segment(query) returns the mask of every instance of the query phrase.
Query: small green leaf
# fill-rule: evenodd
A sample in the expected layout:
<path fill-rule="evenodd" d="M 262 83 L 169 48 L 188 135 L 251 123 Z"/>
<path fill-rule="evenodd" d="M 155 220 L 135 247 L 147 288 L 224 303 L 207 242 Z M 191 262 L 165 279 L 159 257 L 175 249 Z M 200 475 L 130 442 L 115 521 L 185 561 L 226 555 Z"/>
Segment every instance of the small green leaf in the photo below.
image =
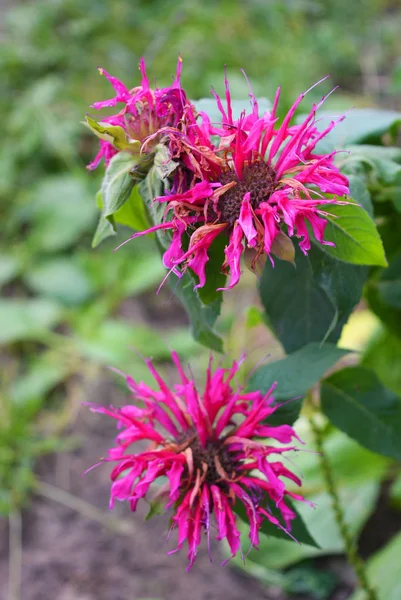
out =
<path fill-rule="evenodd" d="M 0 343 L 11 343 L 16 341 L 36 338 L 60 321 L 62 314 L 60 306 L 54 302 L 49 300 L 43 299 L 7 300 L 0 300 Z"/>
<path fill-rule="evenodd" d="M 292 424 L 298 416 L 302 401 L 302 398 L 313 385 L 320 380 L 327 370 L 331 367 L 349 351 L 342 350 L 331 344 L 310 343 L 281 360 L 259 367 L 251 377 L 249 383 L 249 390 L 258 390 L 265 394 L 274 382 L 277 382 L 277 387 L 274 393 L 274 397 L 277 402 L 292 400 L 280 408 L 267 420 L 275 425 L 284 424 Z"/>
<path fill-rule="evenodd" d="M 110 143 L 117 149 L 139 155 L 141 144 L 140 140 L 130 140 L 122 127 L 112 125 L 106 122 L 99 122 L 86 115 L 85 120 L 87 121 L 82 123 L 89 128 L 97 137 Z"/>
<path fill-rule="evenodd" d="M 399 459 L 401 458 L 401 398 L 383 386 L 373 371 L 365 367 L 358 366 L 344 369 L 330 376 L 322 382 L 321 391 L 322 410 L 334 425 L 364 446 L 374 452 Z"/>
<path fill-rule="evenodd" d="M 321 207 L 328 213 L 326 217 L 328 222 L 325 231 L 325 240 L 333 242 L 336 246 L 322 246 L 325 252 L 339 260 L 355 264 L 364 265 L 370 265 L 387 266 L 387 263 L 382 242 L 378 232 L 374 223 L 366 211 L 361 209 L 358 205 L 352 203 L 345 205 L 327 205 Z"/>

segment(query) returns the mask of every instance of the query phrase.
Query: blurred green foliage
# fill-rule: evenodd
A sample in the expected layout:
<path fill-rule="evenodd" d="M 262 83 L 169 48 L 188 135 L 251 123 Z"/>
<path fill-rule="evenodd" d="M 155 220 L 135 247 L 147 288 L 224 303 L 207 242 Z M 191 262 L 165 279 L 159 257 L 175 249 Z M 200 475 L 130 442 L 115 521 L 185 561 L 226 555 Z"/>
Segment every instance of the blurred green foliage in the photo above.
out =
<path fill-rule="evenodd" d="M 168 359 L 170 349 L 158 330 L 119 310 L 126 298 L 154 292 L 164 273 L 158 255 L 148 251 L 153 242 L 141 239 L 113 255 L 112 250 L 127 234 L 92 251 L 90 242 L 98 214 L 94 199 L 102 176 L 102 167 L 89 175 L 84 168 L 96 152 L 96 140 L 80 123 L 90 103 L 113 95 L 108 82 L 97 74 L 100 65 L 132 87 L 138 83 L 137 59 L 144 55 L 151 78 L 156 77 L 159 85 L 168 84 L 179 52 L 184 58 L 183 84 L 190 98 L 208 97 L 211 84 L 220 92 L 223 86 L 223 67 L 226 62 L 234 98 L 246 97 L 249 88 L 239 68 L 244 68 L 257 96 L 272 97 L 278 84 L 282 86 L 281 112 L 303 91 L 329 72 L 342 90 L 330 100 L 332 107 L 379 104 L 396 109 L 401 87 L 401 13 L 397 2 L 390 0 L 275 0 L 221 1 L 109 0 L 42 0 L 20 3 L 6 11 L 2 34 L 0 110 L 4 114 L 0 158 L 0 208 L 2 216 L 0 251 L 0 342 L 5 352 L 0 367 L 8 376 L 1 386 L 0 411 L 0 514 L 22 505 L 34 483 L 33 471 L 36 456 L 61 447 L 55 431 L 42 432 L 41 419 L 46 409 L 63 411 L 61 399 L 69 398 L 66 384 L 73 375 L 83 383 L 93 367 L 111 364 L 146 379 L 147 372 L 130 346 L 161 361 Z M 366 352 L 365 364 L 374 364 L 396 392 L 401 388 L 398 373 L 392 367 L 389 346 L 400 343 L 384 330 Z M 365 510 L 354 525 L 359 530 L 373 508 L 384 469 L 380 463 L 377 473 L 369 474 L 357 489 L 364 494 Z M 176 327 L 166 333 L 170 345 L 187 356 L 200 350 L 185 327 Z M 351 457 L 357 465 L 373 465 L 369 452 L 359 449 L 362 459 L 350 452 L 339 468 L 344 470 Z M 347 446 L 344 438 L 332 437 L 337 456 Z M 256 307 L 246 315 L 252 327 L 260 322 Z M 321 95 L 331 84 L 327 83 L 311 92 L 311 101 Z M 344 493 L 355 493 L 348 476 L 344 471 Z M 342 547 L 334 534 L 328 546 L 340 553 Z M 318 474 L 314 487 L 309 496 L 322 495 Z M 391 178 L 375 160 L 380 179 Z M 381 557 L 371 567 L 377 572 Z M 377 363 L 378 352 L 387 359 Z M 324 513 L 324 499 L 317 517 Z M 308 549 L 299 551 L 301 556 L 308 555 Z"/>

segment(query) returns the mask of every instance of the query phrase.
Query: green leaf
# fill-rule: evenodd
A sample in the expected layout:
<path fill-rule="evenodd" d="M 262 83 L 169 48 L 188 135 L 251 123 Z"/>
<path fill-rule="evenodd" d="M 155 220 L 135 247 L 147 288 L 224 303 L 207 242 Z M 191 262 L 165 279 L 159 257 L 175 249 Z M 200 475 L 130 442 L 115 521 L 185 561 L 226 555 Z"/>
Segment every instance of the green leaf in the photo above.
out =
<path fill-rule="evenodd" d="M 139 187 L 137 184 L 133 189 L 127 201 L 113 215 L 113 221 L 129 227 L 134 230 L 141 231 L 145 230 L 150 227 L 150 225 L 146 209 L 142 198 L 139 192 Z"/>
<path fill-rule="evenodd" d="M 51 253 L 70 247 L 85 231 L 92 229 L 96 216 L 96 211 L 92 201 L 92 191 L 87 180 L 67 175 L 60 175 L 43 179 L 40 184 L 35 187 L 29 195 L 29 202 L 27 206 L 26 220 L 30 222 L 32 229 L 26 242 L 29 247 Z"/>
<path fill-rule="evenodd" d="M 380 271 L 377 276 L 369 281 L 366 290 L 366 295 L 370 307 L 393 332 L 401 336 L 401 253 L 398 253 L 391 261 L 387 269 Z"/>
<path fill-rule="evenodd" d="M 269 321 L 275 333 L 287 352 L 290 353 L 302 347 L 310 342 L 321 342 L 326 339 L 337 319 L 337 311 L 325 290 L 321 288 L 315 280 L 310 260 L 297 249 L 296 254 L 296 267 L 285 261 L 277 259 L 273 269 L 269 262 L 265 265 L 260 284 L 261 299 Z"/>
<path fill-rule="evenodd" d="M 32 361 L 26 373 L 16 379 L 12 384 L 10 388 L 10 397 L 12 401 L 25 411 L 32 401 L 38 400 L 41 407 L 44 403 L 45 398 L 49 391 L 62 381 L 69 373 L 70 367 L 55 354 L 50 352 L 40 356 Z"/>
<path fill-rule="evenodd" d="M 85 301 L 92 295 L 93 291 L 89 278 L 83 269 L 78 265 L 76 259 L 64 257 L 49 259 L 40 262 L 27 272 L 24 278 L 30 288 L 40 294 L 59 301 L 67 306 L 73 306 L 78 305 Z"/>
<path fill-rule="evenodd" d="M 368 272 L 368 267 L 350 264 L 339 261 L 333 258 L 323 251 L 320 246 L 313 245 L 309 252 L 308 257 L 313 273 L 313 278 L 320 289 L 324 290 L 336 309 L 336 316 L 329 334 L 327 340 L 333 342 L 337 342 L 340 337 L 342 329 L 355 307 L 360 301 L 364 285 Z"/>
<path fill-rule="evenodd" d="M 310 343 L 281 360 L 259 367 L 251 377 L 248 386 L 250 390 L 258 390 L 265 394 L 274 382 L 277 382 L 277 387 L 274 393 L 274 397 L 277 402 L 292 400 L 280 408 L 268 419 L 269 423 L 276 425 L 285 424 L 292 424 L 298 416 L 302 401 L 302 398 L 313 385 L 320 380 L 327 370 L 331 367 L 349 351 L 342 350 L 331 344 Z"/>
<path fill-rule="evenodd" d="M 271 536 L 262 536 L 258 553 L 253 551 L 248 555 L 245 567 L 240 559 L 234 559 L 234 563 L 247 571 L 249 566 L 252 573 L 252 565 L 268 569 L 281 569 L 312 556 L 344 553 L 344 542 L 338 529 L 332 506 L 332 500 L 326 489 L 326 485 L 323 477 L 318 452 L 299 452 L 291 458 L 293 465 L 292 470 L 302 474 L 303 483 L 302 492 L 315 505 L 314 509 L 303 503 L 295 504 L 308 530 L 319 547 L 295 544 L 291 540 L 277 539 Z M 353 537 L 355 539 L 374 509 L 380 492 L 380 481 L 387 472 L 389 461 L 362 448 L 358 444 L 339 432 L 333 432 L 325 442 L 325 450 L 331 465 L 345 514 L 345 519 Z M 312 440 L 300 427 L 298 432 L 306 443 L 309 451 L 315 449 Z M 241 526 L 240 531 L 246 536 L 246 526 Z"/>
<path fill-rule="evenodd" d="M 102 195 L 103 210 L 102 214 L 106 219 L 110 220 L 114 213 L 118 211 L 125 203 L 129 198 L 135 184 L 134 179 L 131 174 L 132 169 L 136 166 L 138 159 L 130 154 L 125 152 L 120 152 L 111 159 L 103 179 L 101 191 Z"/>
<path fill-rule="evenodd" d="M 11 299 L 13 300 L 0 300 L 0 343 L 10 343 L 22 340 L 34 339 L 40 336 L 60 321 L 62 314 L 60 306 L 54 302 L 45 299 L 21 300 Z"/>
<path fill-rule="evenodd" d="M 322 410 L 334 425 L 365 447 L 380 454 L 398 459 L 401 459 L 401 399 L 393 392 L 383 386 L 373 371 L 365 367 L 358 366 L 344 369 L 332 375 L 323 381 L 321 387 L 321 396 Z"/>
<path fill-rule="evenodd" d="M 345 120 L 337 124 L 334 128 L 317 147 L 317 152 L 330 152 L 335 149 L 340 149 L 353 144 L 358 144 L 366 142 L 371 142 L 380 143 L 380 139 L 382 135 L 390 131 L 394 132 L 401 124 L 401 113 L 395 111 L 391 111 L 369 108 L 360 108 L 348 112 Z M 324 129 L 333 118 L 333 111 L 319 111 L 319 129 Z M 303 121 L 304 116 L 300 115 L 296 120 L 299 122 Z"/>
<path fill-rule="evenodd" d="M 401 551 L 401 533 L 398 533 L 385 547 L 380 550 L 372 557 L 367 561 L 367 576 L 370 583 L 375 589 L 378 600 L 398 600 L 401 596 L 401 582 L 399 574 L 399 570 Z M 364 591 L 359 590 L 352 595 L 349 600 L 365 600 L 366 596 Z"/>
<path fill-rule="evenodd" d="M 147 378 L 147 369 L 145 364 L 139 360 L 137 354 L 151 357 L 157 360 L 170 360 L 172 346 L 182 356 L 190 356 L 196 353 L 199 348 L 187 330 L 183 329 L 169 330 L 168 339 L 168 344 L 158 331 L 148 326 L 140 325 L 131 326 L 122 320 L 114 319 L 107 319 L 94 330 L 79 331 L 73 341 L 78 351 L 89 358 L 103 364 L 110 365 L 126 371 L 139 379 Z"/>
<path fill-rule="evenodd" d="M 97 137 L 110 143 L 117 149 L 139 155 L 141 144 L 140 140 L 130 140 L 125 131 L 121 126 L 115 126 L 105 122 L 99 122 L 86 115 L 85 120 L 87 121 L 82 123 L 89 128 Z"/>
<path fill-rule="evenodd" d="M 353 200 L 365 209 L 372 219 L 374 214 L 372 201 L 371 198 L 367 183 L 363 177 L 356 175 L 352 174 L 348 176 L 349 182 L 350 195 Z"/>
<path fill-rule="evenodd" d="M 377 334 L 368 346 L 363 355 L 361 360 L 361 364 L 375 371 L 379 378 L 386 383 L 386 386 L 393 390 L 397 394 L 401 397 L 401 370 L 399 367 L 401 363 L 401 339 L 386 329 L 380 329 L 379 333 Z"/>
<path fill-rule="evenodd" d="M 319 546 L 309 532 L 297 508 L 294 503 L 286 498 L 285 501 L 297 516 L 292 522 L 291 535 L 301 544 L 305 544 L 319 549 Z M 269 519 L 264 519 L 259 531 L 266 536 L 285 540 L 293 542 L 288 534 L 284 531 L 267 520 Z M 269 506 L 268 510 L 281 522 L 282 518 L 280 510 L 271 502 L 266 493 L 259 502 L 262 507 Z M 246 525 L 249 521 L 244 504 L 238 500 L 234 507 L 234 511 Z"/>
<path fill-rule="evenodd" d="M 169 282 L 174 292 L 184 306 L 190 319 L 192 333 L 196 341 L 218 352 L 222 352 L 223 346 L 221 338 L 214 332 L 212 328 L 220 312 L 221 294 L 212 289 L 208 286 L 203 297 L 209 302 L 206 306 L 202 300 L 198 291 L 194 289 L 197 282 L 193 276 L 187 271 L 179 280 L 169 278 Z M 163 194 L 164 186 L 157 173 L 156 168 L 152 167 L 144 181 L 139 184 L 139 192 L 145 202 L 153 223 L 157 224 L 161 222 L 164 216 L 165 208 L 164 204 L 153 201 L 155 197 Z M 164 231 L 158 231 L 156 235 L 160 251 L 162 252 L 168 248 L 171 242 L 171 235 Z M 214 272 L 215 282 L 221 281 L 220 276 Z M 215 248 L 218 257 L 221 248 L 217 244 Z M 210 262 L 209 269 L 213 267 L 214 262 Z"/>
<path fill-rule="evenodd" d="M 190 274 L 186 272 L 179 281 L 170 282 L 176 295 L 185 307 L 191 323 L 191 328 L 192 334 L 196 341 L 209 348 L 218 352 L 223 352 L 223 343 L 220 337 L 214 332 L 212 328 L 220 311 L 220 303 L 218 299 L 214 302 L 206 306 L 201 302 L 198 292 L 194 288 L 196 282 Z"/>
<path fill-rule="evenodd" d="M 152 167 L 145 178 L 138 186 L 138 191 L 146 206 L 149 215 L 153 224 L 160 224 L 163 220 L 166 206 L 165 203 L 154 202 L 154 199 L 158 196 L 163 195 L 164 187 L 162 180 L 158 176 L 156 168 Z M 171 234 L 162 230 L 155 233 L 162 250 L 165 250 L 169 247 L 171 239 Z"/>
<path fill-rule="evenodd" d="M 207 305 L 213 303 L 221 305 L 223 298 L 223 292 L 216 290 L 225 286 L 226 279 L 226 275 L 221 272 L 221 267 L 225 258 L 224 251 L 227 241 L 226 237 L 223 235 L 218 235 L 212 243 L 208 251 L 209 259 L 206 265 L 206 281 L 204 286 L 198 289 L 199 296 L 202 302 Z"/>
<path fill-rule="evenodd" d="M 16 277 L 21 269 L 21 261 L 17 257 L 10 254 L 4 252 L 0 250 L 0 287 Z"/>
<path fill-rule="evenodd" d="M 324 251 L 339 260 L 355 264 L 364 265 L 370 265 L 387 266 L 387 263 L 382 242 L 378 232 L 374 223 L 366 211 L 361 209 L 358 205 L 350 203 L 346 205 L 330 205 L 322 206 L 323 210 L 327 211 L 326 217 L 328 222 L 325 231 L 325 240 L 333 242 L 336 246 L 323 246 Z"/>

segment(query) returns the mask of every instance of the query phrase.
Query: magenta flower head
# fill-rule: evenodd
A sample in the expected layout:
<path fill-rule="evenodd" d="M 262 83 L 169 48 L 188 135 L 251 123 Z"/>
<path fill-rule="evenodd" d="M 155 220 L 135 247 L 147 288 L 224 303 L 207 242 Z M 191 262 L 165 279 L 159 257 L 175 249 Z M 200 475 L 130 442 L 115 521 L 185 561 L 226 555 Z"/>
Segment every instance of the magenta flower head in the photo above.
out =
<path fill-rule="evenodd" d="M 96 102 L 90 106 L 97 110 L 123 105 L 120 111 L 116 114 L 102 118 L 99 122 L 87 116 L 87 125 L 100 139 L 100 149 L 93 162 L 88 165 L 89 170 L 95 169 L 103 158 L 107 166 L 113 155 L 120 151 L 130 152 L 138 155 L 146 138 L 152 135 L 152 143 L 147 145 L 146 151 L 150 152 L 160 141 L 160 136 L 155 135 L 161 129 L 168 127 L 176 127 L 182 118 L 187 104 L 189 110 L 191 106 L 187 101 L 185 93 L 181 88 L 180 79 L 182 64 L 182 60 L 179 56 L 175 79 L 170 87 L 162 88 L 151 88 L 147 77 L 144 59 L 140 61 L 139 68 L 142 75 L 141 84 L 130 90 L 120 81 L 101 68 L 98 72 L 106 77 L 113 87 L 116 93 L 113 98 L 103 101 Z"/>
<path fill-rule="evenodd" d="M 166 204 L 165 223 L 157 224 L 152 230 L 169 227 L 172 232 L 172 242 L 164 257 L 164 265 L 180 276 L 188 267 L 199 277 L 199 284 L 195 287 L 202 287 L 206 282 L 205 269 L 211 244 L 217 236 L 226 236 L 225 259 L 220 268 L 231 276 L 226 290 L 238 284 L 241 273 L 240 260 L 246 249 L 252 269 L 259 272 L 268 256 L 274 266 L 272 254 L 291 262 L 295 259 L 291 237 L 300 238 L 299 246 L 305 255 L 310 249 L 310 228 L 320 244 L 335 245 L 324 238 L 328 205 L 347 203 L 339 199 L 349 195 L 348 180 L 333 163 L 336 151 L 321 155 L 317 150 L 317 145 L 343 117 L 333 121 L 321 132 L 316 127 L 316 113 L 326 98 L 314 105 L 301 124 L 292 124 L 292 118 L 307 92 L 300 95 L 280 125 L 276 114 L 280 93 L 278 88 L 272 109 L 260 115 L 256 98 L 250 93 L 252 109 L 249 113 L 243 112 L 237 120 L 233 116 L 229 85 L 226 78 L 226 108 L 217 94 L 213 91 L 222 119 L 221 127 L 213 126 L 207 116 L 203 115 L 202 132 L 207 129 L 210 137 L 219 141 L 213 152 L 220 160 L 212 172 L 207 173 L 182 193 L 175 193 L 175 189 L 155 200 Z"/>
<path fill-rule="evenodd" d="M 172 356 L 181 382 L 170 389 L 148 359 L 147 365 L 157 384 L 157 390 L 126 376 L 126 381 L 136 401 L 119 409 L 91 405 L 91 410 L 106 414 L 117 420 L 119 428 L 116 445 L 103 460 L 117 462 L 111 474 L 112 485 L 110 507 L 116 500 L 129 502 L 131 510 L 135 512 L 139 500 L 148 497 L 153 483 L 154 493 L 153 501 L 172 511 L 170 534 L 176 529 L 178 540 L 176 552 L 187 542 L 188 548 L 189 569 L 193 565 L 203 534 L 209 543 L 214 531 L 218 540 L 227 540 L 232 556 L 241 551 L 240 536 L 234 509 L 238 502 L 249 523 L 249 537 L 252 546 L 258 546 L 260 525 L 266 520 L 290 534 L 291 522 L 296 516 L 286 500 L 290 498 L 303 501 L 303 497 L 288 490 L 283 479 L 287 478 L 299 485 L 301 481 L 278 460 L 273 458 L 295 449 L 291 442 L 297 435 L 289 425 L 272 426 L 267 422 L 276 409 L 272 394 L 275 385 L 265 394 L 234 389 L 231 384 L 240 364 L 235 361 L 230 369 L 218 368 L 213 373 L 210 360 L 204 393 L 199 393 L 193 380 L 185 374 L 177 354 L 173 352 Z M 281 519 L 273 514 L 272 508 L 277 509 Z M 135 442 L 142 442 L 136 450 Z M 144 449 L 143 442 L 148 442 L 148 447 Z"/>

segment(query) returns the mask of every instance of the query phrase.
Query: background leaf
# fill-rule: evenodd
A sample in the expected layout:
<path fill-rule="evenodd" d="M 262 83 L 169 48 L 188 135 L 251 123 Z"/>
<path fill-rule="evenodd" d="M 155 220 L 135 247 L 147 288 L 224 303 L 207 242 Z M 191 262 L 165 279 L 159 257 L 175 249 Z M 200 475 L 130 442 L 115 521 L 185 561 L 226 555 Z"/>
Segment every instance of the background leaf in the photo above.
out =
<path fill-rule="evenodd" d="M 37 298 L 24 300 L 6 299 L 0 300 L 0 343 L 9 343 L 21 340 L 34 339 L 44 333 L 61 319 L 62 313 L 60 305 L 50 300 Z"/>
<path fill-rule="evenodd" d="M 373 371 L 365 367 L 358 366 L 344 369 L 335 373 L 323 381 L 321 387 L 321 398 L 322 410 L 334 425 L 367 448 L 375 452 L 398 459 L 401 459 L 401 438 L 399 434 L 401 429 L 401 398 L 383 386 Z"/>
<path fill-rule="evenodd" d="M 372 265 L 387 266 L 387 263 L 382 242 L 374 223 L 366 211 L 361 209 L 358 205 L 352 203 L 345 205 L 327 205 L 327 207 L 323 207 L 328 213 L 326 217 L 328 223 L 325 230 L 325 240 L 333 242 L 336 246 L 322 246 L 325 252 L 338 259 L 350 263 L 362 265 Z"/>
<path fill-rule="evenodd" d="M 306 393 L 325 373 L 331 367 L 341 358 L 347 354 L 347 350 L 342 350 L 331 344 L 310 343 L 281 360 L 264 365 L 258 368 L 249 380 L 249 389 L 266 393 L 274 382 L 278 384 L 273 396 L 277 402 L 292 400 L 283 406 L 278 408 L 274 414 L 268 419 L 269 423 L 276 425 L 283 424 L 292 424 L 298 416 L 303 397 Z"/>

